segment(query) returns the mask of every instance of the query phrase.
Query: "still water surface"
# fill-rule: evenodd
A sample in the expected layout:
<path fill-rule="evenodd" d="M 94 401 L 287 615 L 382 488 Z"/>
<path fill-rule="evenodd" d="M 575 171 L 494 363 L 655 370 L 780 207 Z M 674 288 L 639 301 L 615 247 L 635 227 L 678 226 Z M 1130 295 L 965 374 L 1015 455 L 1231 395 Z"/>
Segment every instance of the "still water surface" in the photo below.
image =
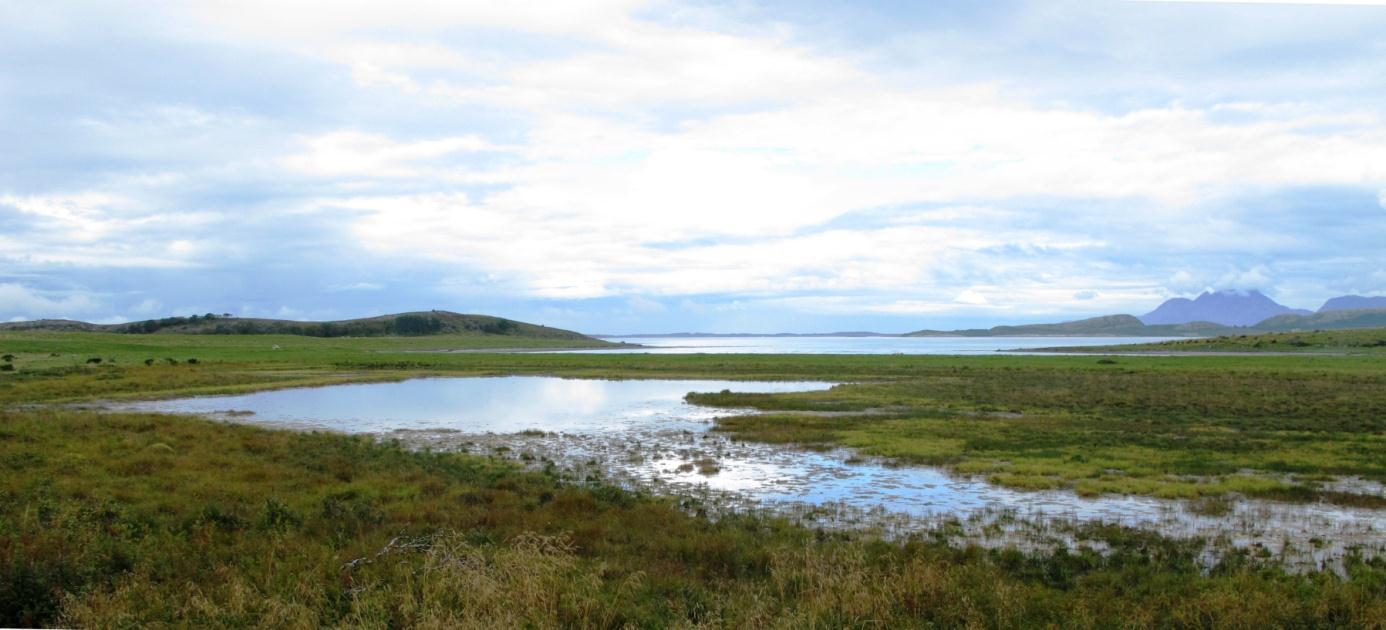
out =
<path fill-rule="evenodd" d="M 645 347 L 602 350 L 586 349 L 566 351 L 580 353 L 643 353 L 666 354 L 715 353 L 780 354 L 908 354 L 931 355 L 971 355 L 1005 353 L 1023 353 L 1027 350 L 1039 348 L 1096 346 L 1158 342 L 1182 338 L 1156 337 L 1140 338 L 1120 337 L 782 337 L 605 337 L 607 341 L 637 344 Z"/>
<path fill-rule="evenodd" d="M 246 394 L 131 403 L 130 407 L 150 411 L 205 414 L 252 412 L 244 421 L 294 425 L 352 433 L 381 433 L 399 430 L 439 430 L 472 433 L 512 433 L 527 430 L 610 435 L 653 424 L 688 421 L 703 429 L 710 420 L 728 412 L 687 404 L 682 397 L 692 391 L 719 391 L 723 389 L 772 393 L 827 389 L 831 383 L 807 382 L 761 382 L 702 380 L 607 380 L 514 376 L 507 377 L 425 378 L 395 382 L 355 384 L 275 390 Z"/>

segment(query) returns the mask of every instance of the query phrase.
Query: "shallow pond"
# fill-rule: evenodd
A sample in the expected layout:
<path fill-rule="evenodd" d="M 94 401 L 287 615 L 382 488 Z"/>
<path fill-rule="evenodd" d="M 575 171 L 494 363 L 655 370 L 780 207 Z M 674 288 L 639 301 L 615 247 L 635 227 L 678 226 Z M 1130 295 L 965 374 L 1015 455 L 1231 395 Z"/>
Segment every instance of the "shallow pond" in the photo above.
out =
<path fill-rule="evenodd" d="M 590 434 L 618 434 L 649 425 L 673 422 L 706 422 L 727 412 L 683 403 L 683 396 L 692 391 L 719 391 L 723 389 L 772 393 L 825 389 L 832 384 L 813 382 L 756 382 L 705 380 L 606 380 L 513 376 L 509 377 L 425 378 L 394 382 L 354 384 L 274 390 L 241 395 L 203 397 L 133 403 L 122 407 L 160 412 L 210 414 L 245 414 L 244 421 L 326 429 L 351 433 L 382 433 L 399 430 L 439 430 L 472 433 L 512 433 L 528 430 Z"/>
<path fill-rule="evenodd" d="M 594 380 L 515 376 L 511 377 L 439 378 L 268 391 L 251 394 L 118 404 L 118 409 L 211 415 L 241 422 L 374 434 L 419 448 L 450 449 L 514 458 L 535 467 L 552 465 L 579 479 L 597 478 L 655 492 L 690 497 L 720 509 L 766 509 L 796 515 L 820 525 L 870 527 L 897 534 L 936 528 L 942 523 L 967 523 L 960 536 L 974 543 L 1031 545 L 1043 540 L 1073 545 L 1063 532 L 1076 524 L 1103 522 L 1156 529 L 1168 535 L 1217 539 L 1227 547 L 1261 547 L 1302 564 L 1321 565 L 1356 547 L 1372 554 L 1386 548 L 1386 513 L 1376 510 L 1239 500 L 1212 516 L 1186 502 L 1131 496 L 1080 497 L 1070 491 L 1018 491 L 995 486 L 981 478 L 952 475 L 942 470 L 858 457 L 849 451 L 812 452 L 788 446 L 738 441 L 709 430 L 717 417 L 748 411 L 714 409 L 687 404 L 682 397 L 691 391 L 788 392 L 829 388 L 829 383 L 695 380 Z"/>

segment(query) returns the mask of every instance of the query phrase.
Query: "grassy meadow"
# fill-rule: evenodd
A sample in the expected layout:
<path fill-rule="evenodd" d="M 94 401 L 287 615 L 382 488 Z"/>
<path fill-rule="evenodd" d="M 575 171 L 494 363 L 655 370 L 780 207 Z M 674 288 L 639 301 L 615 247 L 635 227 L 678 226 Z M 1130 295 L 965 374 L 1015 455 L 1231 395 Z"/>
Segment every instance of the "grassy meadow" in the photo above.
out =
<path fill-rule="evenodd" d="M 1371 495 L 1325 490 L 1318 482 L 1346 474 L 1386 482 L 1386 355 L 1155 357 L 996 357 L 546 354 L 474 351 L 525 347 L 511 339 L 465 336 L 351 339 L 280 336 L 147 335 L 0 333 L 0 354 L 12 355 L 0 385 L 0 625 L 140 626 L 563 627 L 1386 627 L 1386 559 L 1348 558 L 1345 573 L 1295 574 L 1247 552 L 1205 566 L 1198 545 L 1124 527 L 1095 527 L 1089 534 L 1110 548 L 1028 552 L 961 547 L 924 535 L 890 543 L 849 533 L 818 531 L 766 516 L 702 517 L 692 505 L 474 456 L 413 451 L 359 437 L 274 430 L 171 416 L 103 413 L 55 403 L 183 395 L 433 375 L 549 374 L 579 377 L 813 379 L 845 383 L 825 392 L 764 395 L 700 394 L 696 403 L 767 409 L 768 415 L 723 420 L 719 428 L 746 439 L 856 447 L 866 452 L 983 475 L 1005 485 L 1183 497 L 1231 493 L 1381 507 Z"/>
<path fill-rule="evenodd" d="M 1316 482 L 1349 475 L 1386 483 L 1386 371 L 1142 369 L 1143 360 L 1122 359 L 1101 369 L 1026 366 L 937 368 L 928 374 L 906 379 L 839 386 L 829 391 L 789 394 L 700 393 L 688 396 L 693 403 L 738 408 L 756 408 L 773 413 L 721 420 L 719 429 L 747 439 L 817 446 L 851 446 L 869 454 L 988 476 L 995 483 L 1025 489 L 1071 488 L 1081 494 L 1121 493 L 1185 498 L 1234 492 L 1273 499 L 1320 500 L 1386 508 L 1386 497 L 1316 490 Z"/>
<path fill-rule="evenodd" d="M 1173 341 L 1115 346 L 1093 346 L 1082 348 L 1055 348 L 1056 351 L 1069 352 L 1074 351 L 1100 353 L 1115 351 L 1122 352 L 1164 352 L 1187 353 L 1208 352 L 1334 354 L 1367 354 L 1386 355 L 1386 329 L 1371 329 L 1317 330 L 1312 331 L 1227 335 Z"/>

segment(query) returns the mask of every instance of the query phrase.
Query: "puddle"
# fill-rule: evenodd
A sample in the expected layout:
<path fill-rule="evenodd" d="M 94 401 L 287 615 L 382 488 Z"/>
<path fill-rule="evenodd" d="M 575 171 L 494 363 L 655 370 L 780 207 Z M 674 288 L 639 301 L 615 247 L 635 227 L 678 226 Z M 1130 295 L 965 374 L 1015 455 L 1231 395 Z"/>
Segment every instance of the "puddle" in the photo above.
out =
<path fill-rule="evenodd" d="M 690 391 L 793 392 L 827 388 L 829 383 L 695 380 L 589 380 L 546 377 L 490 377 L 482 378 L 439 378 L 268 391 L 242 395 L 121 403 L 116 409 L 211 415 L 238 422 L 375 434 L 418 448 L 457 450 L 514 459 L 536 468 L 552 466 L 578 480 L 598 480 L 686 498 L 706 510 L 766 510 L 795 517 L 818 526 L 872 528 L 888 536 L 948 529 L 954 541 L 1027 548 L 1082 544 L 1067 533 L 1083 523 L 1109 523 L 1156 530 L 1169 536 L 1210 540 L 1210 559 L 1218 549 L 1262 549 L 1300 567 L 1329 567 L 1352 551 L 1370 555 L 1386 552 L 1386 511 L 1315 504 L 1291 504 L 1245 499 L 1232 501 L 1224 514 L 1202 514 L 1189 502 L 1130 496 L 1081 497 L 1069 491 L 1017 491 L 995 486 L 979 478 L 951 475 L 939 469 L 861 458 L 846 450 L 811 452 L 786 446 L 739 441 L 709 430 L 717 417 L 745 411 L 705 408 L 682 401 Z"/>

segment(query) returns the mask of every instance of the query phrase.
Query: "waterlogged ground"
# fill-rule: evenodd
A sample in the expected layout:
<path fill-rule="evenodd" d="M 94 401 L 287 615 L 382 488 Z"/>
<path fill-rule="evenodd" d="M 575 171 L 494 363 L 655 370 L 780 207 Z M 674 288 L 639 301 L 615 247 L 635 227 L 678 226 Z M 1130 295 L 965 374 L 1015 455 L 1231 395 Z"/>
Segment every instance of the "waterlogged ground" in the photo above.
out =
<path fill-rule="evenodd" d="M 1083 529 L 1101 523 L 1150 528 L 1170 536 L 1206 539 L 1210 559 L 1231 548 L 1280 557 L 1293 566 L 1333 568 L 1346 553 L 1386 554 L 1386 512 L 1371 509 L 1247 500 L 1174 501 L 1134 496 L 1081 497 L 1069 491 L 1020 491 L 995 486 L 980 478 L 951 475 L 943 470 L 861 458 L 846 450 L 813 452 L 786 446 L 738 441 L 709 430 L 717 417 L 733 412 L 690 405 L 682 399 L 689 391 L 788 392 L 827 388 L 828 383 L 691 380 L 587 380 L 544 377 L 435 378 L 271 391 L 252 394 L 119 404 L 120 409 L 212 415 L 244 422 L 373 434 L 421 448 L 452 449 L 511 458 L 536 468 L 552 466 L 579 480 L 598 479 L 684 498 L 691 508 L 709 511 L 759 509 L 794 515 L 820 526 L 872 528 L 891 536 L 923 531 L 955 541 L 1032 548 L 1084 545 Z M 1343 480 L 1337 483 L 1360 493 L 1383 493 L 1380 485 Z"/>

